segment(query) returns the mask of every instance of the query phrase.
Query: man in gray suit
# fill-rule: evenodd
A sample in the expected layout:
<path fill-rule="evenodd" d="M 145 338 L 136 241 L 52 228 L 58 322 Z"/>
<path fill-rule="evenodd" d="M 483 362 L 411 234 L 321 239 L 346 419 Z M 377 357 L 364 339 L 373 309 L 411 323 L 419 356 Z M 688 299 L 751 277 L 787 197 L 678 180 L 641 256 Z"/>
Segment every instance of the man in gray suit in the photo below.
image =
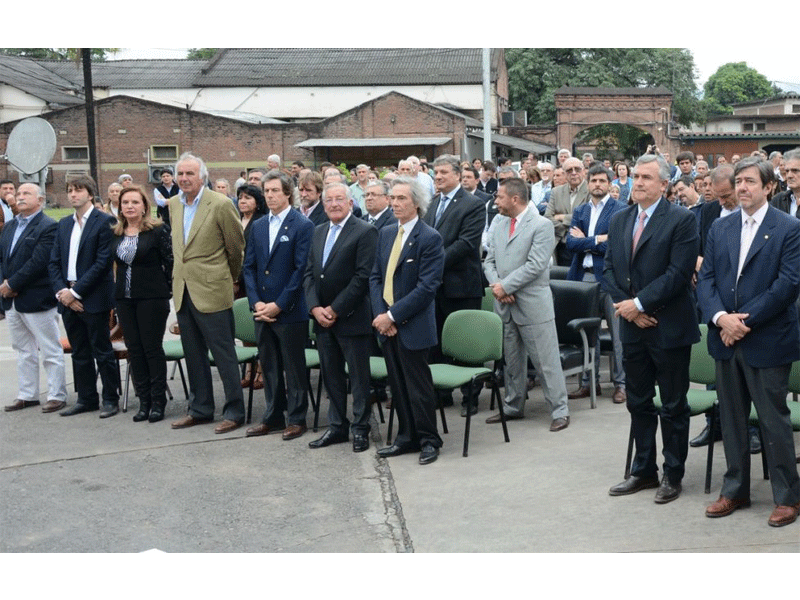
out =
<path fill-rule="evenodd" d="M 567 177 L 567 183 L 552 189 L 550 199 L 544 216 L 553 222 L 556 240 L 555 261 L 560 266 L 571 266 L 572 254 L 566 247 L 566 238 L 571 225 L 574 210 L 579 206 L 589 201 L 589 195 L 583 162 L 576 158 L 569 158 L 562 164 Z"/>
<path fill-rule="evenodd" d="M 550 431 L 560 431 L 570 424 L 565 381 L 560 361 L 552 294 L 549 285 L 549 262 L 555 243 L 553 224 L 529 207 L 527 186 L 521 178 L 511 178 L 500 183 L 495 201 L 500 214 L 496 218 L 484 266 L 484 270 L 495 299 L 494 306 L 504 323 L 505 382 L 506 396 L 503 401 L 506 419 L 522 419 L 527 392 L 526 379 L 528 353 L 541 379 L 544 395 L 551 408 L 552 420 Z M 487 424 L 500 422 L 499 414 L 487 419 Z"/>

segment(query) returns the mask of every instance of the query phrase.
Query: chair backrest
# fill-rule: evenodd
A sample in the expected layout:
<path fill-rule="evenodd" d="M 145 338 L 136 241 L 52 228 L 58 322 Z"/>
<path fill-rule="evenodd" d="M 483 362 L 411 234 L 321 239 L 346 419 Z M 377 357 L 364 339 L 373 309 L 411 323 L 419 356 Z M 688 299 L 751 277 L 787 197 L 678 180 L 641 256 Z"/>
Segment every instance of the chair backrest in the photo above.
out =
<path fill-rule="evenodd" d="M 255 344 L 257 343 L 255 332 L 255 324 L 253 314 L 250 310 L 248 298 L 244 297 L 234 301 L 233 307 L 234 323 L 234 336 L 238 339 L 244 342 Z"/>
<path fill-rule="evenodd" d="M 552 265 L 549 270 L 549 274 L 550 280 L 566 280 L 570 269 L 569 267 L 565 266 Z"/>
<path fill-rule="evenodd" d="M 310 318 L 308 323 L 309 337 L 309 338 L 311 342 L 315 342 L 316 340 L 316 335 L 314 329 L 315 318 Z"/>
<path fill-rule="evenodd" d="M 442 335 L 442 353 L 462 363 L 469 365 L 479 365 L 502 358 L 502 321 L 496 313 L 482 310 L 460 310 L 450 314 L 444 323 Z"/>
<path fill-rule="evenodd" d="M 699 325 L 701 336 L 700 340 L 692 346 L 689 370 L 689 378 L 691 382 L 706 385 L 716 383 L 716 370 L 715 361 L 708 351 L 707 340 L 708 328 L 707 324 L 702 323 Z"/>
<path fill-rule="evenodd" d="M 599 283 L 580 282 L 576 281 L 550 279 L 550 286 L 553 296 L 556 329 L 559 344 L 582 346 L 582 339 L 580 333 L 571 329 L 567 325 L 571 320 L 579 318 L 599 317 L 599 297 L 600 287 Z"/>
<path fill-rule="evenodd" d="M 484 295 L 482 301 L 481 310 L 492 312 L 494 311 L 494 296 L 491 288 L 486 286 Z"/>
<path fill-rule="evenodd" d="M 788 389 L 789 392 L 795 394 L 800 394 L 800 361 L 794 361 L 792 365 L 789 378 Z"/>

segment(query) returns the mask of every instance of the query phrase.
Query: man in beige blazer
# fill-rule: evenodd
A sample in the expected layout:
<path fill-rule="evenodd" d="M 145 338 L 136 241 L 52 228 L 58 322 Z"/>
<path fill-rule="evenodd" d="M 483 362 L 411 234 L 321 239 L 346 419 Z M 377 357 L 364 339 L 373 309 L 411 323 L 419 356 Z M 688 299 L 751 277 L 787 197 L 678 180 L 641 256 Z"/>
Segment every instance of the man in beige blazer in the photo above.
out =
<path fill-rule="evenodd" d="M 538 214 L 535 206 L 529 205 L 527 187 L 521 178 L 511 178 L 500 183 L 495 200 L 499 213 L 492 224 L 492 237 L 484 263 L 484 272 L 494 296 L 494 309 L 503 322 L 506 394 L 503 403 L 506 419 L 522 419 L 527 395 L 527 358 L 529 354 L 538 375 L 541 379 L 544 396 L 550 407 L 552 419 L 550 431 L 560 431 L 569 426 L 569 413 L 565 381 L 560 360 L 552 293 L 549 286 L 549 262 L 555 243 L 552 223 Z M 499 414 L 488 418 L 486 423 L 500 423 Z"/>
<path fill-rule="evenodd" d="M 186 153 L 180 157 L 176 166 L 176 179 L 182 193 L 170 199 L 170 212 L 174 258 L 173 283 L 173 296 L 186 361 L 190 392 L 188 414 L 172 424 L 172 428 L 179 429 L 213 421 L 214 409 L 213 385 L 208 355 L 210 350 L 223 384 L 225 399 L 222 415 L 224 420 L 215 428 L 215 433 L 227 433 L 241 426 L 245 419 L 245 410 L 234 340 L 233 295 L 233 282 L 237 280 L 243 263 L 244 235 L 237 211 L 228 198 L 206 188 L 207 168 L 199 157 Z"/>
<path fill-rule="evenodd" d="M 562 266 L 571 266 L 572 254 L 566 247 L 566 238 L 571 225 L 574 210 L 579 206 L 589 201 L 589 194 L 583 162 L 576 158 L 568 158 L 563 165 L 567 178 L 567 183 L 556 187 L 552 189 L 550 199 L 544 216 L 553 222 L 556 241 L 556 247 L 554 255 L 556 264 Z"/>

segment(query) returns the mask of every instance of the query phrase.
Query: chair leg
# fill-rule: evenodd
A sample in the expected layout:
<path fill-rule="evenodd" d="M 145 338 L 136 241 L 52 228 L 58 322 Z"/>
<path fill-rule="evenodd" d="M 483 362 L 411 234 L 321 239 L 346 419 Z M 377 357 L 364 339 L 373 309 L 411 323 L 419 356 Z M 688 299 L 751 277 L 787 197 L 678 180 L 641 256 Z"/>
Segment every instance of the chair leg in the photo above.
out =
<path fill-rule="evenodd" d="M 468 452 L 469 436 L 470 432 L 471 418 L 472 411 L 471 410 L 473 403 L 477 404 L 477 398 L 473 398 L 475 394 L 474 387 L 474 378 L 470 383 L 467 398 L 467 403 L 466 405 L 467 411 L 464 436 L 463 451 L 462 456 L 467 458 Z"/>
<path fill-rule="evenodd" d="M 387 433 L 387 446 L 391 446 L 391 441 L 393 425 L 395 410 L 395 402 L 393 398 L 392 404 L 389 410 L 389 415 Z"/>
<path fill-rule="evenodd" d="M 443 405 L 440 397 L 437 394 L 437 401 L 441 419 L 443 432 L 445 434 L 449 433 L 447 426 L 445 414 Z M 469 409 L 468 412 L 469 414 Z"/>
<path fill-rule="evenodd" d="M 378 409 L 380 422 L 381 424 L 385 423 L 383 408 L 379 399 L 374 403 L 377 405 Z"/>
<path fill-rule="evenodd" d="M 177 360 L 177 364 L 183 387 L 185 395 L 187 402 L 189 399 L 189 393 L 182 365 L 180 360 Z"/>
<path fill-rule="evenodd" d="M 766 454 L 766 449 L 764 444 L 763 437 L 760 424 L 759 423 L 758 431 L 759 439 L 761 443 L 762 449 L 761 456 L 762 460 L 763 478 L 765 480 L 769 480 L 769 474 L 767 461 Z"/>
<path fill-rule="evenodd" d="M 123 407 L 122 412 L 125 413 L 127 412 L 128 404 L 129 393 L 130 375 L 130 361 L 126 361 L 126 370 L 125 387 L 123 399 Z"/>
<path fill-rule="evenodd" d="M 710 431 L 711 433 L 708 446 L 707 457 L 707 463 L 705 485 L 704 492 L 709 495 L 710 491 L 713 459 L 714 437 L 713 432 L 715 431 L 716 425 L 716 410 L 712 407 L 709 423 Z"/>
<path fill-rule="evenodd" d="M 595 371 L 594 349 L 590 349 L 590 361 L 591 365 L 590 369 L 590 405 L 591 409 L 596 409 L 596 379 L 598 375 Z"/>
<path fill-rule="evenodd" d="M 311 379 L 310 374 L 311 370 L 307 368 L 306 372 L 307 376 L 307 383 L 309 398 L 311 404 L 312 410 L 316 412 L 317 408 L 317 404 L 313 390 L 313 386 L 311 384 Z"/>
<path fill-rule="evenodd" d="M 258 367 L 258 361 L 257 359 L 249 363 L 251 367 L 250 371 L 251 371 L 249 382 L 249 392 L 248 407 L 246 417 L 246 423 L 250 425 L 252 418 L 252 407 L 253 403 L 254 383 L 256 374 Z"/>
<path fill-rule="evenodd" d="M 506 443 L 510 442 L 507 426 L 507 421 L 505 416 L 503 407 L 502 400 L 497 382 L 493 376 L 491 381 L 492 385 L 492 391 L 491 389 L 493 400 L 496 393 L 497 397 L 497 400 L 501 423 L 504 435 L 504 439 Z"/>
<path fill-rule="evenodd" d="M 169 378 L 170 380 L 174 380 L 176 369 L 177 371 L 177 365 L 178 361 L 175 361 L 172 366 L 172 372 Z"/>
<path fill-rule="evenodd" d="M 174 399 L 173 395 L 167 383 L 165 386 L 165 389 L 168 400 L 169 401 L 175 400 Z"/>
<path fill-rule="evenodd" d="M 313 430 L 315 433 L 318 429 L 319 415 L 321 408 L 322 381 L 321 370 L 318 380 L 317 402 L 316 407 L 314 420 L 313 425 Z"/>
<path fill-rule="evenodd" d="M 624 479 L 628 479 L 630 476 L 634 443 L 633 426 L 631 423 L 628 443 L 625 470 Z"/>

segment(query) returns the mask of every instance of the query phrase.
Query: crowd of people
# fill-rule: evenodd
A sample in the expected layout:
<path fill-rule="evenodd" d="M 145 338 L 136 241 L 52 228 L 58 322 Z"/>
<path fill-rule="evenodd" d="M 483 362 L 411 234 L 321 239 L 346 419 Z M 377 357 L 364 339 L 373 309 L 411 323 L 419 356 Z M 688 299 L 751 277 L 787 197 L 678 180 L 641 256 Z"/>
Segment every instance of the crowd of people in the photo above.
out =
<path fill-rule="evenodd" d="M 243 389 L 257 374 L 241 379 L 234 335 L 233 301 L 245 298 L 254 320 L 265 409 L 259 423 L 245 430 L 246 438 L 279 433 L 285 441 L 305 435 L 309 395 L 305 353 L 313 331 L 329 402 L 327 430 L 307 445 L 315 449 L 351 441 L 354 453 L 370 449 L 370 404 L 387 399 L 386 389 L 370 382 L 370 356 L 384 356 L 399 431 L 392 444 L 376 451 L 382 458 L 418 451 L 420 465 L 435 462 L 441 447 L 435 408 L 454 404 L 452 393 L 434 389 L 429 363 L 450 362 L 441 345 L 445 320 L 457 311 L 480 309 L 488 292 L 503 323 L 504 419 L 522 419 L 529 389 L 538 380 L 551 413 L 551 433 L 570 427 L 569 400 L 603 393 L 587 371 L 569 394 L 561 365 L 549 279 L 552 266 L 568 267 L 567 279 L 600 284 L 600 307 L 613 342 L 611 400 L 630 411 L 635 451 L 629 478 L 608 490 L 613 497 L 655 488 L 655 503 L 664 504 L 679 498 L 689 444 L 689 365 L 692 345 L 700 340 L 699 322 L 708 325 L 708 350 L 717 363 L 720 430 L 708 426 L 691 446 L 722 440 L 728 465 L 719 499 L 705 511 L 708 517 L 722 517 L 749 505 L 750 453 L 765 451 L 776 507 L 768 523 L 778 527 L 795 521 L 800 511 L 800 490 L 787 394 L 790 365 L 800 359 L 797 298 L 800 284 L 800 151 L 733 158 L 710 169 L 702 157 L 682 151 L 674 163 L 653 146 L 632 165 L 559 151 L 555 165 L 529 154 L 517 168 L 509 159 L 463 162 L 458 156 L 411 157 L 382 172 L 360 163 L 349 175 L 328 162 L 315 171 L 297 161 L 284 171 L 279 156 L 269 156 L 266 168 L 243 171 L 237 183 L 211 178 L 202 157 L 184 153 L 150 193 L 125 173 L 109 187 L 105 203 L 88 175 L 69 179 L 66 190 L 74 215 L 57 222 L 43 213 L 43 192 L 36 184 L 0 182 L 5 222 L 0 239 L 0 297 L 18 360 L 19 399 L 4 409 L 9 412 L 39 405 L 39 358 L 47 371 L 48 391 L 42 410 L 68 416 L 99 410 L 100 419 L 118 414 L 120 382 L 109 334 L 114 323 L 122 328 L 139 406 L 134 422 L 164 420 L 166 400 L 166 363 L 162 341 L 173 301 L 190 384 L 187 414 L 170 425 L 176 430 L 213 422 L 216 408 L 210 356 L 223 384 L 222 419 L 213 430 L 220 435 L 245 424 Z M 64 348 L 59 338 L 59 312 L 66 330 L 77 394 L 77 403 L 67 407 Z M 477 389 L 461 388 L 463 417 L 477 413 Z M 759 412 L 760 432 L 747 426 L 751 402 Z M 658 476 L 656 432 L 661 424 L 663 468 Z M 595 340 L 595 374 L 599 373 L 599 340 Z M 500 412 L 487 418 L 487 423 L 503 422 Z M 657 384 L 661 406 L 654 405 Z"/>

